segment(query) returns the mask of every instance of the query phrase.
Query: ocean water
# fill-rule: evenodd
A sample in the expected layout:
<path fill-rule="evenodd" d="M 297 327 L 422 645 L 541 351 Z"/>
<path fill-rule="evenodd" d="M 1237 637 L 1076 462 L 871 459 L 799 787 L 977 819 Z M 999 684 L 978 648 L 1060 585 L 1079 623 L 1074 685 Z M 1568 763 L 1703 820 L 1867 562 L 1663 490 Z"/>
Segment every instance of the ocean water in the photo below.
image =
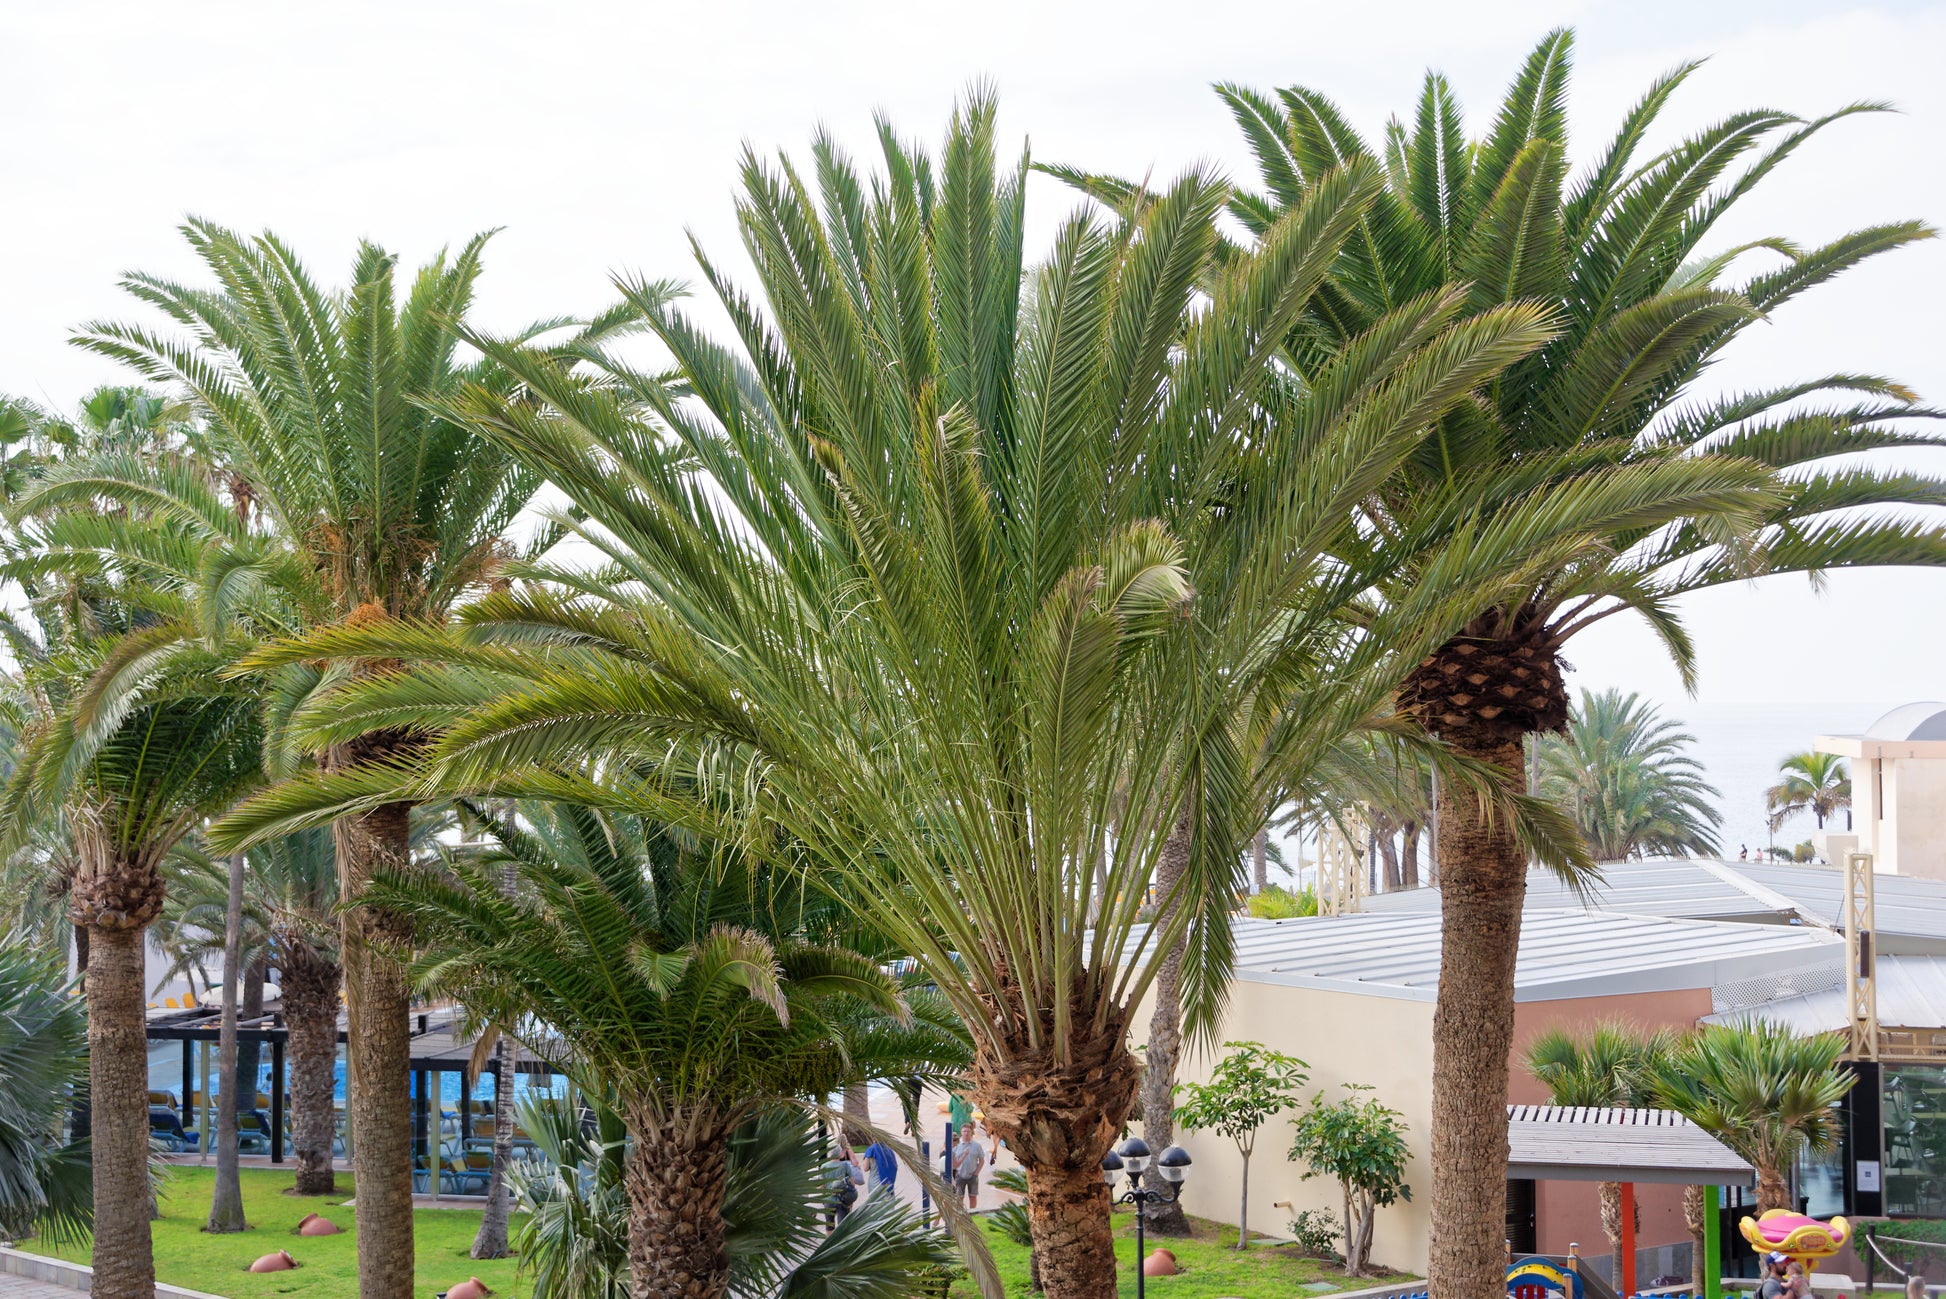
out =
<path fill-rule="evenodd" d="M 1785 701 L 1767 704 L 1713 704 L 1680 698 L 1657 702 L 1664 717 L 1679 722 L 1697 741 L 1691 751 L 1702 762 L 1708 781 L 1720 791 L 1716 809 L 1724 816 L 1720 834 L 1726 860 L 1736 860 L 1742 844 L 1753 850 L 1772 841 L 1766 826 L 1764 791 L 1777 782 L 1778 763 L 1788 755 L 1813 748 L 1816 736 L 1859 732 L 1903 701 L 1872 703 Z M 1808 839 L 1817 825 L 1807 811 L 1784 823 L 1773 840 L 1780 846 L 1793 846 Z"/>

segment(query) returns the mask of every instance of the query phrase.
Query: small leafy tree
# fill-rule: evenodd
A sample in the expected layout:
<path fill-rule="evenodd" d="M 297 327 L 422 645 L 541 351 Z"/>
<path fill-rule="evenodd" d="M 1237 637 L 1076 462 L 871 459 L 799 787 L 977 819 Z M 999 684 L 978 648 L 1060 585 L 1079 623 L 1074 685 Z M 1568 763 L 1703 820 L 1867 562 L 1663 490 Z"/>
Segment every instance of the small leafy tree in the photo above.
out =
<path fill-rule="evenodd" d="M 1340 1182 L 1344 1208 L 1345 1274 L 1358 1277 L 1367 1270 L 1376 1208 L 1412 1198 L 1404 1176 L 1409 1153 L 1402 1116 L 1373 1097 L 1361 1098 L 1358 1093 L 1372 1090 L 1363 1084 L 1345 1084 L 1351 1096 L 1329 1104 L 1319 1092 L 1308 1112 L 1293 1121 L 1297 1132 L 1288 1156 L 1309 1165 L 1305 1178 L 1327 1174 Z"/>
<path fill-rule="evenodd" d="M 1295 1104 L 1308 1077 L 1307 1063 L 1254 1042 L 1225 1042 L 1229 1054 L 1220 1061 L 1207 1082 L 1178 1084 L 1175 1093 L 1188 1099 L 1175 1109 L 1175 1121 L 1186 1130 L 1215 1130 L 1233 1139 L 1243 1160 L 1242 1192 L 1237 1249 L 1248 1248 L 1248 1168 L 1258 1128 L 1274 1114 Z"/>

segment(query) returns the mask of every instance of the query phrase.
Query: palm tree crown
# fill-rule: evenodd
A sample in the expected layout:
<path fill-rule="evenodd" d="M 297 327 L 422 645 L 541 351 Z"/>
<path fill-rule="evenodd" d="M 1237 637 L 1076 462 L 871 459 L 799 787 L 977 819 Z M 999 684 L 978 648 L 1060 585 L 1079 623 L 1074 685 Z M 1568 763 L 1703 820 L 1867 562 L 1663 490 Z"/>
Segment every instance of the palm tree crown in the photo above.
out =
<path fill-rule="evenodd" d="M 1722 819 L 1711 801 L 1720 793 L 1703 779 L 1701 763 L 1687 752 L 1695 740 L 1634 695 L 1611 690 L 1598 694 L 1584 691 L 1563 735 L 1538 737 L 1534 743 L 1538 792 L 1562 805 L 1574 818 L 1598 860 L 1615 861 L 1648 855 L 1713 855 L 1720 849 L 1714 832 Z"/>
<path fill-rule="evenodd" d="M 1798 811 L 1809 810 L 1815 816 L 1819 830 L 1823 828 L 1826 820 L 1851 807 L 1852 787 L 1846 763 L 1840 756 L 1813 751 L 1787 756 L 1780 765 L 1780 781 L 1765 791 L 1766 809 L 1769 827 L 1774 831 Z"/>

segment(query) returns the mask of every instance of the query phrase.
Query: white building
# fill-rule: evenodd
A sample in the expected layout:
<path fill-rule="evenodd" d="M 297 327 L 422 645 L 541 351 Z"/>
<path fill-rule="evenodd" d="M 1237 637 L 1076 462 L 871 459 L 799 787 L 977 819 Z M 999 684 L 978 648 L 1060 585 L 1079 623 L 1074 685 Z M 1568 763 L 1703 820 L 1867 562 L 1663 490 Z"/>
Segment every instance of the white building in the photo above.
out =
<path fill-rule="evenodd" d="M 1861 734 L 1817 737 L 1816 750 L 1849 758 L 1852 778 L 1852 825 L 1859 850 L 1872 853 L 1877 871 L 1946 881 L 1946 702 L 1911 703 L 1887 713 Z M 1833 852 L 1844 847 L 1833 834 L 1824 855 L 1835 864 L 1840 864 Z"/>

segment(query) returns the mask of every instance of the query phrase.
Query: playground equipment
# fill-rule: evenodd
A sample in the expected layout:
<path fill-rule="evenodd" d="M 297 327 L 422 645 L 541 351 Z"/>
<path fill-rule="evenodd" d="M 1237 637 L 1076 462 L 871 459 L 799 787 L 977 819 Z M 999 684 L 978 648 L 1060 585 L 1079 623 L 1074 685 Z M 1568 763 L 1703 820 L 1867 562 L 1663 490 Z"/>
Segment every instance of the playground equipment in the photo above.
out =
<path fill-rule="evenodd" d="M 1528 1256 L 1511 1262 L 1507 1272 L 1507 1292 L 1514 1299 L 1585 1299 L 1582 1276 L 1572 1256 L 1564 1263 L 1542 1256 Z"/>
<path fill-rule="evenodd" d="M 1741 1233 L 1758 1253 L 1774 1251 L 1804 1263 L 1809 1269 L 1816 1261 L 1836 1254 L 1850 1239 L 1851 1227 L 1842 1215 L 1825 1221 L 1782 1209 L 1771 1209 L 1756 1218 L 1745 1216 L 1738 1225 Z"/>

